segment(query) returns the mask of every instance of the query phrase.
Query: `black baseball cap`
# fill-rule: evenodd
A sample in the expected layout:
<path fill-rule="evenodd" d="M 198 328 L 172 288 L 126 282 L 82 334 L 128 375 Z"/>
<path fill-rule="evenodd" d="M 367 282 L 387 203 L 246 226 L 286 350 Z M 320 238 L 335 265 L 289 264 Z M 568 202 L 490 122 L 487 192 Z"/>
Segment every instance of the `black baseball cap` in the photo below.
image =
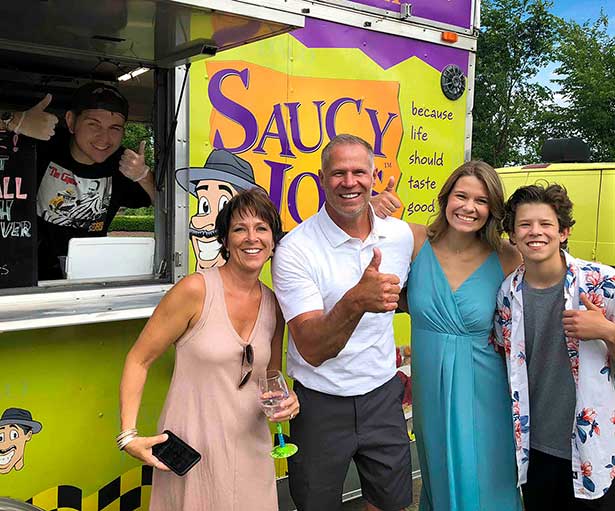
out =
<path fill-rule="evenodd" d="M 128 103 L 126 99 L 116 88 L 100 82 L 92 82 L 79 87 L 74 93 L 71 102 L 71 110 L 78 116 L 82 111 L 90 109 L 102 109 L 121 114 L 126 120 L 128 117 Z"/>

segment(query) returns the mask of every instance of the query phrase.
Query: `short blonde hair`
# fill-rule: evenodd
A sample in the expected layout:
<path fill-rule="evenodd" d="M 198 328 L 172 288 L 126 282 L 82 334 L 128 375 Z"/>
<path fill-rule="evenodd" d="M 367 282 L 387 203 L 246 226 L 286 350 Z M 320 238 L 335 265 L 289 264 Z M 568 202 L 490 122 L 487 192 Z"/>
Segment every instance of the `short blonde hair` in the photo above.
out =
<path fill-rule="evenodd" d="M 371 144 L 363 139 L 357 136 L 349 134 L 339 134 L 334 137 L 324 148 L 321 154 L 321 169 L 324 174 L 329 168 L 331 153 L 334 148 L 339 145 L 357 145 L 363 147 L 367 152 L 371 168 L 373 169 L 374 165 L 374 153 Z"/>
<path fill-rule="evenodd" d="M 501 235 L 503 231 L 504 205 L 504 196 L 502 183 L 496 171 L 487 163 L 477 160 L 473 160 L 463 164 L 452 173 L 443 185 L 438 195 L 439 210 L 436 219 L 428 225 L 427 230 L 428 238 L 434 242 L 440 239 L 445 233 L 449 226 L 446 216 L 446 208 L 449 196 L 459 178 L 466 176 L 473 176 L 482 182 L 487 191 L 489 211 L 489 216 L 486 223 L 478 232 L 479 238 L 484 241 L 494 250 L 499 251 L 501 244 Z"/>

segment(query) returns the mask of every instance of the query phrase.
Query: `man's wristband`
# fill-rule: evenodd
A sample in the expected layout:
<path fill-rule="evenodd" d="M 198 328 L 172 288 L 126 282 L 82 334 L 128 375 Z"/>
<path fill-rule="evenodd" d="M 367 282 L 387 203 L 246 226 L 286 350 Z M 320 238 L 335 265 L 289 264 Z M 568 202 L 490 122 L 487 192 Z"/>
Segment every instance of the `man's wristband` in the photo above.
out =
<path fill-rule="evenodd" d="M 149 167 L 147 166 L 145 166 L 145 170 L 144 171 L 140 176 L 135 179 L 133 179 L 134 182 L 138 182 L 142 180 L 147 176 L 150 171 Z"/>
<path fill-rule="evenodd" d="M 17 134 L 21 133 L 19 131 L 23 123 L 24 119 L 26 115 L 26 112 L 21 112 L 21 116 L 19 121 L 12 131 Z"/>

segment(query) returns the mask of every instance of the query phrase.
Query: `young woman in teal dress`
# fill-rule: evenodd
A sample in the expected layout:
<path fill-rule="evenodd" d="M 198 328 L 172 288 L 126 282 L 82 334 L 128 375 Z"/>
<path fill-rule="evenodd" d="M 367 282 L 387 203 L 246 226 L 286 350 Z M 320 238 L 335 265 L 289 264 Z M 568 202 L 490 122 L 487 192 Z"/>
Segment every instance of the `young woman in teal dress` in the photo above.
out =
<path fill-rule="evenodd" d="M 411 324 L 413 398 L 413 417 L 422 478 L 420 511 L 521 511 L 521 505 L 517 482 L 510 403 L 504 362 L 490 341 L 497 291 L 505 276 L 519 264 L 520 257 L 514 247 L 500 239 L 504 200 L 501 182 L 494 169 L 484 162 L 471 161 L 456 169 L 444 184 L 438 196 L 439 212 L 434 222 L 427 226 L 411 224 L 415 239 L 407 295 Z M 385 196 L 376 209 L 378 213 L 383 213 L 392 196 Z"/>

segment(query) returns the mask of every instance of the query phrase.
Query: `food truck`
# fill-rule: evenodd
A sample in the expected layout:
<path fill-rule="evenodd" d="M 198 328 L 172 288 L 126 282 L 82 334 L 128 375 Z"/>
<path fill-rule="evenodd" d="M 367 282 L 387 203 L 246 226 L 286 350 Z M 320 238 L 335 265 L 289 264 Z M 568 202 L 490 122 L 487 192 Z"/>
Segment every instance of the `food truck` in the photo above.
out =
<path fill-rule="evenodd" d="M 47 110 L 62 118 L 75 88 L 94 79 L 118 86 L 130 103 L 129 120 L 148 124 L 153 129 L 156 192 L 154 231 L 150 236 L 73 239 L 65 262 L 66 278 L 51 281 L 38 279 L 36 216 L 36 145 L 25 137 L 0 132 L 0 350 L 5 366 L 0 395 L 0 429 L 11 423 L 16 408 L 32 429 L 20 438 L 0 434 L 0 496 L 30 503 L 44 510 L 66 509 L 124 511 L 148 508 L 152 471 L 116 448 L 114 440 L 119 430 L 118 389 L 124 358 L 158 301 L 175 282 L 195 270 L 221 264 L 212 224 L 218 211 L 246 181 L 263 187 L 278 208 L 287 231 L 316 212 L 325 200 L 318 178 L 320 151 L 335 134 L 351 132 L 373 144 L 378 175 L 373 193 L 381 192 L 392 177 L 403 207 L 398 216 L 408 221 L 425 222 L 436 210 L 438 189 L 453 169 L 470 157 L 474 72 L 479 3 L 471 0 L 169 0 L 26 0 L 0 3 L 0 111 L 24 111 L 51 92 L 53 99 Z M 150 369 L 137 424 L 143 434 L 153 435 L 172 372 L 173 352 L 167 353 Z M 236 156 L 236 168 L 214 176 L 227 184 L 228 195 L 207 196 L 198 184 L 211 178 L 210 154 L 220 148 Z M 294 509 L 287 490 L 285 461 L 276 461 L 281 510 Z M 394 321 L 398 346 L 409 345 L 408 316 L 399 314 Z M 79 201 L 67 182 L 66 190 L 53 199 L 53 208 L 69 207 Z M 349 471 L 344 499 L 361 495 L 357 476 Z M 263 280 L 270 282 L 267 268 Z"/>

